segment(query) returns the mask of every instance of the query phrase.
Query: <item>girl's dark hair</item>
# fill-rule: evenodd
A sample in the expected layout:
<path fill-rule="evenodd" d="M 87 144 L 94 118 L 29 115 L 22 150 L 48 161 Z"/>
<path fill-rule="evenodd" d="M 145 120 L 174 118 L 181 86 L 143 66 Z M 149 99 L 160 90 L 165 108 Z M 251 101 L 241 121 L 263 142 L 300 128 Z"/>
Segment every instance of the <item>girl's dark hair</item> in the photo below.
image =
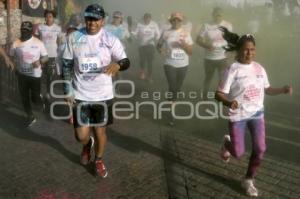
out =
<path fill-rule="evenodd" d="M 238 34 L 230 32 L 226 27 L 221 26 L 219 29 L 224 33 L 223 36 L 224 39 L 228 42 L 228 46 L 226 47 L 224 47 L 226 51 L 237 51 L 247 42 L 252 42 L 255 46 L 256 44 L 255 40 L 253 36 L 254 35 L 248 34 L 240 36 Z"/>

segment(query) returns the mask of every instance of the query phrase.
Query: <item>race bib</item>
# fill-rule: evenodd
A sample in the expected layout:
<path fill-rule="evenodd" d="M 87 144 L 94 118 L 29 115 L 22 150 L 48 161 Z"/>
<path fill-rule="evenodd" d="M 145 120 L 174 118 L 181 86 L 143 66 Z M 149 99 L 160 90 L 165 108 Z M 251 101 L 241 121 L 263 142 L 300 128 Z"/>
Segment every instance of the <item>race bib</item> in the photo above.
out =
<path fill-rule="evenodd" d="M 103 68 L 100 63 L 100 59 L 97 57 L 91 57 L 87 58 L 80 58 L 79 61 L 79 71 L 82 73 L 101 73 Z"/>
<path fill-rule="evenodd" d="M 173 49 L 171 52 L 171 58 L 175 60 L 184 60 L 185 58 L 185 54 L 184 50 L 180 49 Z"/>
<path fill-rule="evenodd" d="M 32 64 L 27 63 L 23 63 L 21 69 L 20 67 L 20 72 L 24 74 L 32 74 L 33 73 L 33 69 Z"/>

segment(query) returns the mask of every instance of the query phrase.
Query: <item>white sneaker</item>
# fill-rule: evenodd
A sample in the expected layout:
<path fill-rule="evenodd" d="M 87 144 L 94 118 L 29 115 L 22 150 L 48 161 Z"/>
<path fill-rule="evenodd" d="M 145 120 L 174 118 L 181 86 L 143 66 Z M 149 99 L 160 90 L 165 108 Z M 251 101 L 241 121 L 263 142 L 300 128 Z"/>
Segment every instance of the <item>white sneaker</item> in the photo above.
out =
<path fill-rule="evenodd" d="M 222 160 L 223 160 L 224 163 L 228 163 L 230 161 L 230 157 L 231 155 L 229 151 L 227 150 L 225 146 L 226 142 L 230 142 L 231 140 L 229 135 L 227 133 L 225 136 L 224 134 L 223 142 L 221 147 L 221 151 L 220 155 Z"/>
<path fill-rule="evenodd" d="M 258 195 L 258 191 L 254 185 L 254 180 L 252 179 L 244 179 L 241 184 L 241 185 L 245 190 L 247 195 L 250 196 L 257 197 Z"/>

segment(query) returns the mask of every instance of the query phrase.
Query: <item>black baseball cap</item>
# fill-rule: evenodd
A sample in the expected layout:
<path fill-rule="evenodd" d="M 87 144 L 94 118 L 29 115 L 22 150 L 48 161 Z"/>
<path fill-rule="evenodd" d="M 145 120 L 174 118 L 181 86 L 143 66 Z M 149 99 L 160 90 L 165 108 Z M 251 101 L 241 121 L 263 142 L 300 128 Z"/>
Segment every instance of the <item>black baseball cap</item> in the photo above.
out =
<path fill-rule="evenodd" d="M 100 19 L 105 18 L 106 15 L 103 7 L 97 4 L 92 4 L 88 6 L 87 5 L 87 9 L 86 7 L 84 14 L 84 17 L 89 17 L 94 18 L 99 20 Z"/>
<path fill-rule="evenodd" d="M 24 30 L 33 31 L 33 24 L 29 21 L 25 21 L 21 23 L 21 30 Z"/>

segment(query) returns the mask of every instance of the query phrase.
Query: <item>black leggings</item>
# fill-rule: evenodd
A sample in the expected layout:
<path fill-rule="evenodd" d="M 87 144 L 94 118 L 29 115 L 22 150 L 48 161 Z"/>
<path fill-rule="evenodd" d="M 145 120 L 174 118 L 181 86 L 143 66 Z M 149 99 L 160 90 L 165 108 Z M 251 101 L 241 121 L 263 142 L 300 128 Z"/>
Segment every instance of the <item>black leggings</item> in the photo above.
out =
<path fill-rule="evenodd" d="M 41 95 L 40 97 L 41 83 L 41 78 L 32 77 L 28 76 L 18 73 L 18 85 L 22 103 L 27 116 L 32 116 L 33 114 L 31 105 L 30 100 L 37 105 L 38 105 L 38 108 L 41 108 L 42 104 Z"/>
<path fill-rule="evenodd" d="M 152 73 L 152 69 L 153 61 L 154 57 L 155 49 L 153 45 L 147 45 L 139 47 L 140 65 L 141 69 L 144 70 L 147 64 L 148 73 L 148 77 L 149 75 L 151 78 Z"/>
<path fill-rule="evenodd" d="M 188 66 L 178 68 L 168 65 L 164 65 L 165 74 L 168 82 L 169 88 L 169 92 L 173 93 L 172 94 L 172 97 L 168 100 L 175 101 L 177 98 L 177 94 L 180 90 L 183 84 L 183 82 L 185 78 Z"/>

